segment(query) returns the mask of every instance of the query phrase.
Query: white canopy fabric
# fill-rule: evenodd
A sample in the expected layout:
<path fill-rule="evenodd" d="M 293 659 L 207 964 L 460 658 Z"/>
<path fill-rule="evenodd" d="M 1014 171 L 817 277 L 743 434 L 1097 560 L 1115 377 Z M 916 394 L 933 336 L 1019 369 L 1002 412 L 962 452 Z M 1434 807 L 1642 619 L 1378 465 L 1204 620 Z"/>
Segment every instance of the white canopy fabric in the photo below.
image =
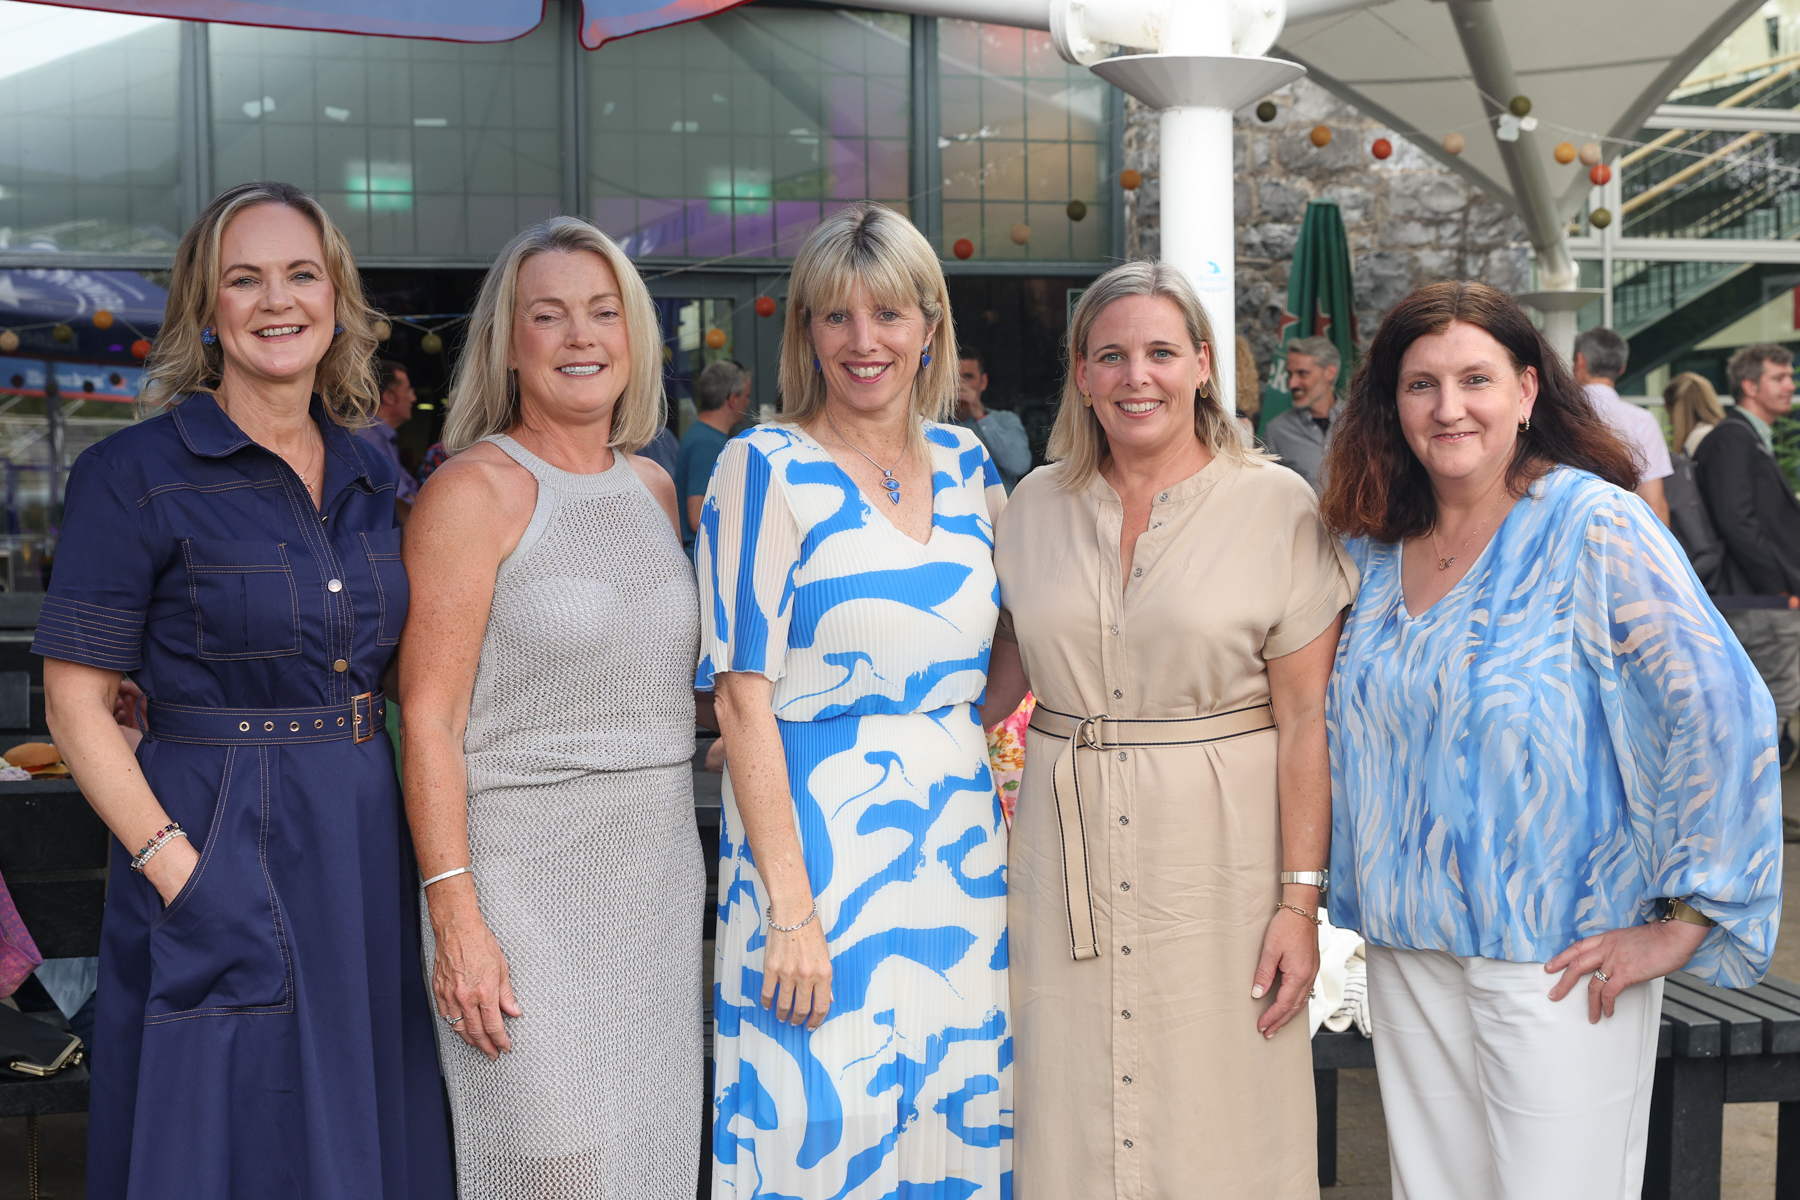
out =
<path fill-rule="evenodd" d="M 1521 93 L 1529 98 L 1539 125 L 1530 141 L 1543 162 L 1562 219 L 1578 213 L 1591 186 L 1585 165 L 1556 163 L 1551 153 L 1558 142 L 1602 141 L 1609 162 L 1628 148 L 1606 138 L 1633 138 L 1645 120 L 1705 55 L 1761 7 L 1762 0 L 1483 0 L 1493 4 Z M 1395 0 L 1359 11 L 1308 20 L 1291 20 L 1270 54 L 1305 65 L 1312 79 L 1366 114 L 1380 120 L 1523 217 L 1525 207 L 1515 197 L 1447 4 L 1437 0 Z M 1467 148 L 1457 156 L 1441 149 L 1445 133 L 1462 132 Z M 1503 107 L 1512 97 L 1494 97 Z"/>

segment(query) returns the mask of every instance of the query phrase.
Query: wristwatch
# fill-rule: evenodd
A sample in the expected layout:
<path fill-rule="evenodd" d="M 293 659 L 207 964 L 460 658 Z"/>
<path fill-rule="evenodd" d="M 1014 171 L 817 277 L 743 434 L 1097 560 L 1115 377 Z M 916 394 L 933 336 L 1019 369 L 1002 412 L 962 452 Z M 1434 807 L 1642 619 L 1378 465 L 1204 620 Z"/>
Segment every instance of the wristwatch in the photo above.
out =
<path fill-rule="evenodd" d="M 1316 887 L 1322 896 L 1328 892 L 1329 882 L 1329 870 L 1320 870 L 1316 871 L 1282 871 L 1279 880 L 1281 884 L 1296 884 Z"/>
<path fill-rule="evenodd" d="M 1706 927 L 1711 927 L 1717 924 L 1715 920 L 1700 912 L 1685 901 L 1677 898 L 1668 898 L 1661 921 L 1665 923 L 1671 920 L 1676 920 Z"/>

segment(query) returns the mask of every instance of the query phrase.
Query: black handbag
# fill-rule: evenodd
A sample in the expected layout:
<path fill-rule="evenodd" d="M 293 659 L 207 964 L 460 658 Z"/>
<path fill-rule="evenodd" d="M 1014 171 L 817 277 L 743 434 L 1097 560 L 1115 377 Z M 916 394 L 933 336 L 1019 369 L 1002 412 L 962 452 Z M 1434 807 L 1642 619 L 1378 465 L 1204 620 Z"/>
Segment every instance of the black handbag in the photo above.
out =
<path fill-rule="evenodd" d="M 82 1060 L 83 1042 L 76 1036 L 6 1005 L 0 1005 L 0 1079 L 38 1079 L 50 1077 L 79 1064 Z"/>
<path fill-rule="evenodd" d="M 1665 497 L 1670 510 L 1670 529 L 1688 557 L 1696 575 L 1707 592 L 1716 594 L 1723 590 L 1725 582 L 1725 547 L 1716 530 L 1697 480 L 1698 465 L 1685 455 L 1675 455 L 1670 458 L 1674 473 L 1665 479 Z"/>

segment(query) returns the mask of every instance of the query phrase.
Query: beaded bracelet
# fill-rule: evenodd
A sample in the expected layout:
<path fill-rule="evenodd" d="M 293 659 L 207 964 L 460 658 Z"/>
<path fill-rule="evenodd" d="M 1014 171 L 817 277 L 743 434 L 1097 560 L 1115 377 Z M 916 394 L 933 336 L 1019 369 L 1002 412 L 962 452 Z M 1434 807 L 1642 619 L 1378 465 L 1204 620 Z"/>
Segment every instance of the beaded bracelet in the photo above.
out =
<path fill-rule="evenodd" d="M 798 931 L 815 919 L 818 911 L 815 898 L 812 908 L 807 917 L 797 924 L 789 926 L 783 926 L 775 923 L 773 915 L 773 908 L 772 903 L 768 906 L 767 917 L 771 928 L 776 931 L 787 933 Z"/>
<path fill-rule="evenodd" d="M 169 842 L 177 838 L 184 838 L 189 835 L 176 822 L 172 822 L 155 833 L 146 845 L 132 858 L 130 865 L 133 870 L 142 873 L 146 865 L 157 852 Z"/>

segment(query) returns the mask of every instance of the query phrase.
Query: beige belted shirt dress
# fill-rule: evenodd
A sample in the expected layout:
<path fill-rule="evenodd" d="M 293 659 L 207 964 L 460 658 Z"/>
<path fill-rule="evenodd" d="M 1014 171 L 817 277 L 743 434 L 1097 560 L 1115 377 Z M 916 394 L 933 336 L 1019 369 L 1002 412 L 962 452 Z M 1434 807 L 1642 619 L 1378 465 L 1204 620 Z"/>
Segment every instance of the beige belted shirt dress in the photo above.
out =
<path fill-rule="evenodd" d="M 1100 476 L 1076 493 L 1063 489 L 1054 465 L 1022 480 L 995 530 L 1002 608 L 1000 636 L 1016 639 L 1039 709 L 1026 740 L 1026 767 L 1009 848 L 1009 944 L 1015 1044 L 1015 1195 L 1021 1200 L 1124 1198 L 1279 1200 L 1318 1196 L 1313 1081 L 1305 1013 L 1267 1040 L 1254 1025 L 1269 1000 L 1249 996 L 1265 932 L 1280 895 L 1281 847 L 1276 785 L 1276 747 L 1265 662 L 1309 645 L 1355 597 L 1356 570 L 1319 521 L 1313 492 L 1296 473 L 1269 462 L 1220 459 L 1157 497 L 1127 578 L 1120 573 L 1121 500 Z M 1085 745 L 1074 757 L 1080 800 L 1052 783 L 1072 731 Z M 1084 947 L 1083 903 L 1091 906 L 1093 948 Z M 1070 887 L 1085 861 L 1088 887 Z"/>

